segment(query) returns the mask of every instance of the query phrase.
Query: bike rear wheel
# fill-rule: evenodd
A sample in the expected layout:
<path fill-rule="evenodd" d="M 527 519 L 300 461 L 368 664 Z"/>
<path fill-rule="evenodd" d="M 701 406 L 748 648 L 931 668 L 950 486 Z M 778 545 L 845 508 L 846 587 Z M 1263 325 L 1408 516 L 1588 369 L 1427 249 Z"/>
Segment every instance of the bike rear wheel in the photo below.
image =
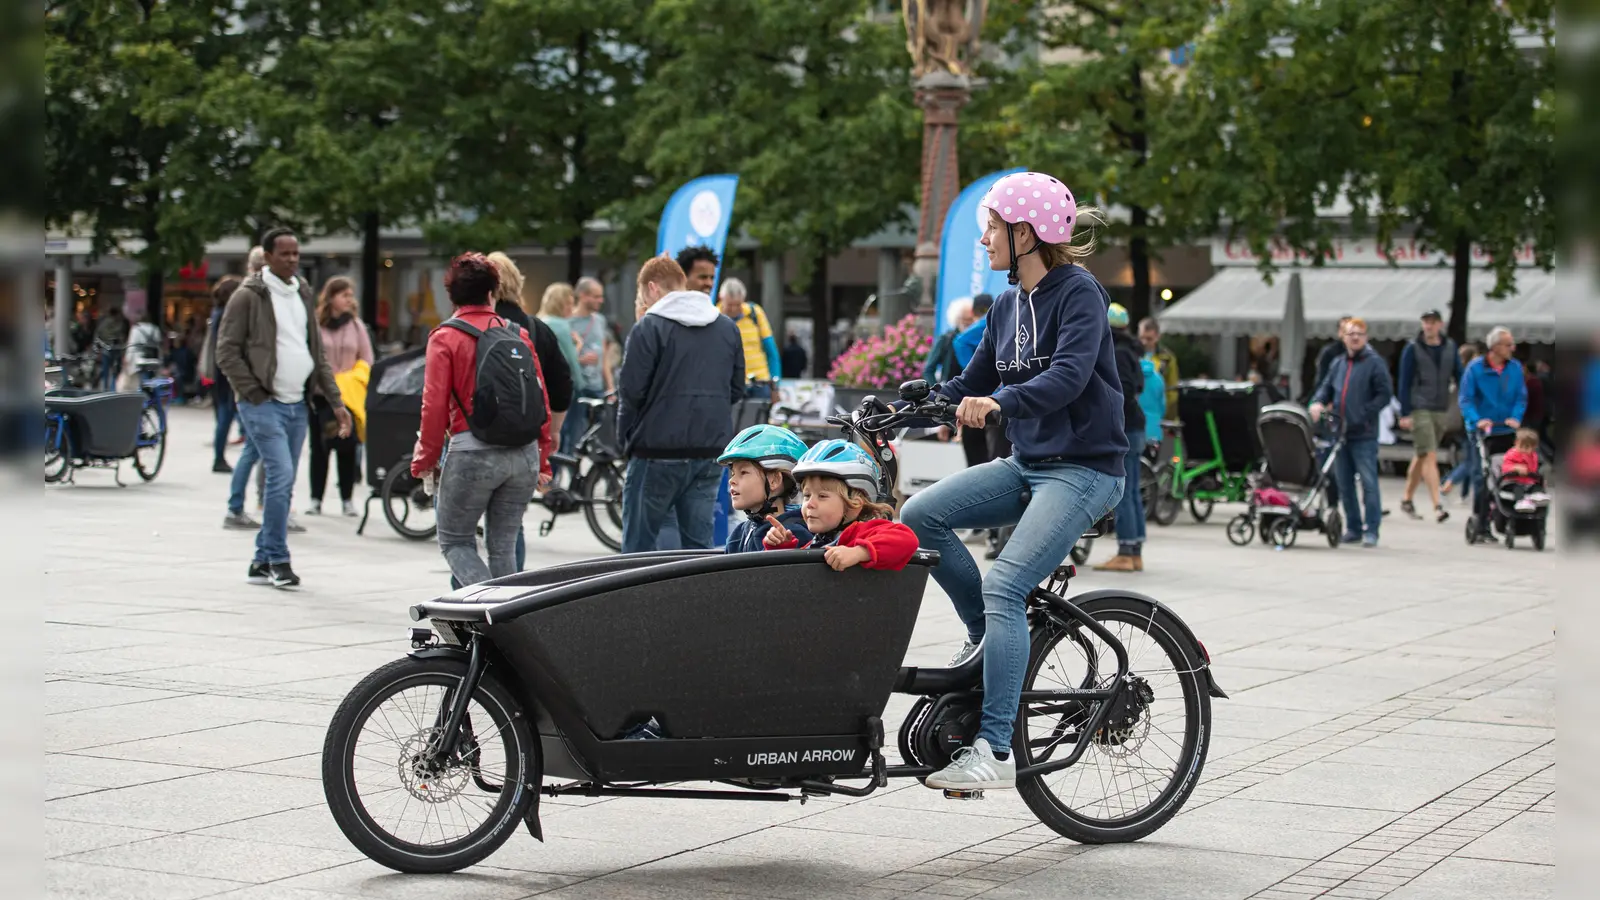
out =
<path fill-rule="evenodd" d="M 1021 765 L 1037 764 L 1071 752 L 1080 740 L 1090 741 L 1081 759 L 1066 769 L 1018 779 L 1018 792 L 1044 825 L 1075 841 L 1092 844 L 1135 841 L 1156 831 L 1177 813 L 1200 779 L 1210 736 L 1210 704 L 1207 685 L 1181 624 L 1149 603 L 1132 597 L 1109 597 L 1087 602 L 1080 607 L 1122 643 L 1130 661 L 1130 679 L 1116 703 L 1131 702 L 1125 711 L 1136 720 L 1132 725 L 1085 735 L 1080 732 L 1094 710 L 1094 704 L 1050 702 L 1022 704 L 1012 748 Z M 1110 645 L 1078 623 L 1035 629 L 1023 691 L 1107 686 L 1116 678 L 1116 656 Z"/>
<path fill-rule="evenodd" d="M 67 441 L 64 424 L 61 419 L 51 416 L 46 416 L 45 423 L 44 475 L 46 483 L 56 483 L 63 479 L 68 470 Z"/>
<path fill-rule="evenodd" d="M 425 493 L 422 482 L 410 474 L 410 456 L 388 470 L 380 491 L 380 502 L 386 520 L 397 533 L 410 540 L 424 541 L 433 539 L 437 532 L 437 523 L 434 511 L 434 499 Z"/>
<path fill-rule="evenodd" d="M 1173 481 L 1174 477 L 1172 467 L 1168 466 L 1157 474 L 1155 491 L 1156 499 L 1152 506 L 1151 518 L 1157 525 L 1170 526 L 1175 521 L 1182 507 L 1181 499 L 1173 494 Z"/>
<path fill-rule="evenodd" d="M 622 497 L 623 479 L 614 464 L 595 462 L 584 478 L 581 495 L 585 502 L 584 513 L 589 526 L 596 538 L 613 552 L 619 552 L 622 547 Z"/>
<path fill-rule="evenodd" d="M 138 445 L 135 450 L 133 461 L 135 470 L 145 482 L 153 480 L 159 472 L 164 460 L 166 440 L 166 430 L 162 424 L 160 412 L 153 408 L 146 408 L 142 413 L 140 421 Z"/>
<path fill-rule="evenodd" d="M 323 749 L 322 772 L 326 800 L 339 828 L 357 849 L 379 864 L 404 873 L 450 873 L 482 861 L 509 838 L 535 799 L 532 777 L 537 750 L 521 708 L 506 689 L 486 673 L 472 695 L 455 753 L 438 765 L 429 764 L 423 751 L 437 738 L 450 703 L 466 672 L 466 663 L 455 659 L 419 659 L 407 657 L 378 669 L 356 686 L 340 705 L 330 725 Z"/>

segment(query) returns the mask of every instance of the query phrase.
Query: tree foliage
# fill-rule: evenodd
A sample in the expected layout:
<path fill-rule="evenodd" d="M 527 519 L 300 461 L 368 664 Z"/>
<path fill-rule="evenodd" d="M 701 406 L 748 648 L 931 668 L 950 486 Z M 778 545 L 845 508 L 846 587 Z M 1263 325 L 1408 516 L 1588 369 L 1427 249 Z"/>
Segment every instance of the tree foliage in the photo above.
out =
<path fill-rule="evenodd" d="M 1212 0 L 1105 0 L 1101 2 L 1057 2 L 1053 0 L 998 0 L 990 5 L 989 35 L 997 45 L 1003 64 L 985 67 L 991 82 L 981 102 L 986 110 L 976 136 L 981 143 L 997 137 L 1006 150 L 1007 163 L 1053 174 L 1073 188 L 1079 202 L 1127 210 L 1110 222 L 1105 236 L 1128 246 L 1133 286 L 1131 310 L 1137 318 L 1150 309 L 1152 255 L 1187 236 L 1192 223 L 1174 214 L 1174 172 L 1183 166 L 1169 152 L 1174 134 L 1190 127 L 1182 118 L 1179 90 L 1185 69 L 1174 64 L 1172 54 L 1194 41 L 1217 4 Z"/>
<path fill-rule="evenodd" d="M 1473 245 L 1486 251 L 1501 294 L 1514 288 L 1516 250 L 1532 241 L 1539 263 L 1549 266 L 1553 249 L 1554 126 L 1551 4 L 1546 0 L 1447 0 L 1422 6 L 1397 0 L 1326 0 L 1314 4 L 1280 0 L 1235 0 L 1212 22 L 1196 53 L 1195 75 L 1186 86 L 1191 116 L 1222 137 L 1207 143 L 1201 130 L 1185 149 L 1192 159 L 1186 201 L 1195 209 L 1214 209 L 1219 223 L 1245 237 L 1262 257 L 1274 235 L 1319 258 L 1344 226 L 1325 212 L 1341 199 L 1351 206 L 1350 230 L 1373 230 L 1386 251 L 1405 236 L 1454 255 L 1456 272 L 1450 329 L 1459 340 L 1464 334 Z"/>

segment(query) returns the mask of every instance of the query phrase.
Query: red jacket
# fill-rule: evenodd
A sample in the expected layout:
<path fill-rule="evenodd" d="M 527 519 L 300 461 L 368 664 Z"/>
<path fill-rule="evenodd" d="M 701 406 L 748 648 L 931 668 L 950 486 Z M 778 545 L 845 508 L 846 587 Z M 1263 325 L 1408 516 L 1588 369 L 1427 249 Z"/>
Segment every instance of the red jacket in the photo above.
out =
<path fill-rule="evenodd" d="M 469 431 L 467 416 L 470 412 L 475 385 L 477 341 L 469 335 L 453 328 L 439 327 L 430 334 L 427 344 L 420 433 L 412 458 L 411 472 L 419 478 L 436 467 L 447 436 Z M 544 379 L 532 341 L 526 330 L 522 330 L 522 336 L 532 355 L 541 389 L 545 396 L 546 418 L 538 441 L 542 474 L 552 474 L 548 459 L 553 449 L 550 438 L 548 394 L 544 389 Z M 458 309 L 455 317 L 481 330 L 509 321 L 496 315 L 489 306 L 467 306 Z"/>
<path fill-rule="evenodd" d="M 903 524 L 881 519 L 854 522 L 845 528 L 833 546 L 868 548 L 872 558 L 861 564 L 863 568 L 898 571 L 904 569 L 918 548 L 918 540 L 914 532 Z M 774 549 L 818 549 L 830 545 L 818 543 L 819 538 L 814 537 L 803 546 L 794 538 Z"/>
<path fill-rule="evenodd" d="M 1535 476 L 1538 470 L 1539 462 L 1538 453 L 1513 448 L 1504 455 L 1502 463 L 1502 474 L 1506 480 L 1517 483 L 1530 484 L 1537 482 Z M 1523 466 L 1528 471 L 1526 475 L 1516 474 L 1512 471 L 1515 466 Z"/>

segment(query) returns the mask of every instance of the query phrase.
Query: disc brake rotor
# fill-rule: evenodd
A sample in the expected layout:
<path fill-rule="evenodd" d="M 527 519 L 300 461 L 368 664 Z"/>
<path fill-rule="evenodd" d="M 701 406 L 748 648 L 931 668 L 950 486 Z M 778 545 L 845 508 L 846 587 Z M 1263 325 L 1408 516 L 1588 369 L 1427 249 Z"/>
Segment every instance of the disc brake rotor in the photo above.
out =
<path fill-rule="evenodd" d="M 441 764 L 429 760 L 430 747 L 440 730 L 430 727 L 412 736 L 401 749 L 398 762 L 398 772 L 401 782 L 412 797 L 427 803 L 442 803 L 450 801 L 463 792 L 471 777 L 470 769 L 456 760 L 448 760 Z"/>

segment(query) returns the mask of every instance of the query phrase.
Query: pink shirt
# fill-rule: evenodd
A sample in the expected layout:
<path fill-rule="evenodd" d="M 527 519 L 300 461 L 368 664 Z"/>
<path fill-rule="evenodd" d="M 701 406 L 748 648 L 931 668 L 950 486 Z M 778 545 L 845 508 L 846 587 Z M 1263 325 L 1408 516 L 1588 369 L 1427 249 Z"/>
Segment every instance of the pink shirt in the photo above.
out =
<path fill-rule="evenodd" d="M 1502 463 L 1502 474 L 1507 481 L 1526 484 L 1531 484 L 1536 482 L 1534 475 L 1538 470 L 1539 460 L 1537 452 L 1512 449 L 1505 454 Z M 1517 466 L 1523 466 L 1527 469 L 1528 475 L 1513 474 L 1512 469 Z"/>
<path fill-rule="evenodd" d="M 343 325 L 331 329 L 326 326 L 319 326 L 325 356 L 333 373 L 338 374 L 352 369 L 358 359 L 366 361 L 370 367 L 374 361 L 374 355 L 367 329 L 358 319 L 352 318 Z"/>

